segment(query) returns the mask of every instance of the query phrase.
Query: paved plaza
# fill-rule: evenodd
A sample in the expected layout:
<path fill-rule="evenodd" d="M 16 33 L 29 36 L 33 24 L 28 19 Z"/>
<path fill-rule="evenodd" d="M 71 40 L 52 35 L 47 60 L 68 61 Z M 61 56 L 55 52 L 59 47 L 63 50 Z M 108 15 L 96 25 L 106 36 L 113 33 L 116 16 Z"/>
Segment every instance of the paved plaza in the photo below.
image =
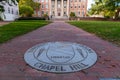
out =
<path fill-rule="evenodd" d="M 103 78 L 109 78 L 108 80 L 118 80 L 116 79 L 109 79 L 112 78 L 120 78 L 120 47 L 118 47 L 115 45 L 109 42 L 103 40 L 97 37 L 93 34 L 91 34 L 80 29 L 67 23 L 60 21 L 56 21 L 52 23 L 50 23 L 50 24 L 38 29 L 26 34 L 22 36 L 17 37 L 5 43 L 1 44 L 0 45 L 0 80 L 107 80 L 105 79 Z M 58 74 L 54 73 L 50 73 L 36 70 L 36 69 L 30 67 L 24 60 L 24 55 L 27 50 L 35 45 L 42 43 L 49 42 L 57 42 L 55 41 L 60 41 L 71 42 L 85 45 L 91 48 L 97 53 L 97 58 L 98 56 L 97 62 L 92 66 L 86 69 L 79 71 L 71 73 Z"/>

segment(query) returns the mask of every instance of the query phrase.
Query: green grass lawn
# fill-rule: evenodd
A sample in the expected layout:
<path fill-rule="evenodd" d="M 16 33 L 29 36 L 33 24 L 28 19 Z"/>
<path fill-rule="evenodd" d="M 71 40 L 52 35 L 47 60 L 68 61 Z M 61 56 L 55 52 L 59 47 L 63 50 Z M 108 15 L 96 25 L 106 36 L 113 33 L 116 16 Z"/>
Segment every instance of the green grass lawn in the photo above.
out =
<path fill-rule="evenodd" d="M 23 21 L 16 21 L 6 25 L 0 27 L 0 43 L 6 42 L 7 41 L 15 37 L 26 33 L 36 29 L 45 25 L 49 24 L 51 22 L 39 20 L 31 20 L 27 21 L 29 20 L 25 20 Z"/>
<path fill-rule="evenodd" d="M 69 23 L 78 27 L 86 31 L 94 34 L 104 39 L 112 42 L 120 46 L 120 22 L 116 22 L 106 21 L 73 21 L 69 22 Z"/>

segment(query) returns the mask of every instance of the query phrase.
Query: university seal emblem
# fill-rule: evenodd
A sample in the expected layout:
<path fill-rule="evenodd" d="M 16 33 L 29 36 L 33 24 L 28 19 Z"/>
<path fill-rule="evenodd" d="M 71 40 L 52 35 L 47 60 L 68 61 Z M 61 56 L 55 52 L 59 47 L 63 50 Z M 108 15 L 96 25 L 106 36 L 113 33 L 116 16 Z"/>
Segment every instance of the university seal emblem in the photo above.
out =
<path fill-rule="evenodd" d="M 97 55 L 96 55 L 95 51 L 94 51 L 90 48 L 86 46 L 80 44 L 68 42 L 49 42 L 45 43 L 39 44 L 38 45 L 31 47 L 33 48 L 27 49 L 29 50 L 25 53 L 24 58 L 27 64 L 28 64 L 32 67 L 39 70 L 44 71 L 58 73 L 62 73 L 78 71 L 84 69 L 85 69 L 91 66 L 95 63 L 97 59 Z"/>

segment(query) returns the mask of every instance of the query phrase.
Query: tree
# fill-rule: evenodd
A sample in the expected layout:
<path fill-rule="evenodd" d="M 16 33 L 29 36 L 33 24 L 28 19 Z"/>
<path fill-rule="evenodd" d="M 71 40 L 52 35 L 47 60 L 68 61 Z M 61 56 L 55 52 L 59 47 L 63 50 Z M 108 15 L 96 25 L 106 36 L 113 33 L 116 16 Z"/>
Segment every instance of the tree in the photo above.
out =
<path fill-rule="evenodd" d="M 24 5 L 29 6 L 35 10 L 40 8 L 40 3 L 36 2 L 35 2 L 32 0 L 19 0 L 19 6 Z"/>
<path fill-rule="evenodd" d="M 34 12 L 32 8 L 29 6 L 24 5 L 20 6 L 20 15 L 23 17 L 31 17 Z"/>
<path fill-rule="evenodd" d="M 95 4 L 92 4 L 92 8 L 89 10 L 89 14 L 101 14 L 105 16 L 106 17 L 111 17 L 112 18 L 114 16 L 116 20 L 119 16 L 120 8 L 120 0 L 95 0 Z"/>
<path fill-rule="evenodd" d="M 2 18 L 2 14 L 4 11 L 4 7 L 0 5 L 0 21 Z"/>
<path fill-rule="evenodd" d="M 0 13 L 3 12 L 4 12 L 4 7 L 0 5 Z"/>
<path fill-rule="evenodd" d="M 120 0 L 106 0 L 105 6 L 107 10 L 112 11 L 110 12 L 114 11 L 114 16 L 116 20 L 119 16 L 120 10 Z"/>
<path fill-rule="evenodd" d="M 37 15 L 38 15 L 38 11 L 40 10 L 40 3 L 34 2 L 35 7 L 34 5 L 33 8 Z"/>
<path fill-rule="evenodd" d="M 40 3 L 34 2 L 33 9 L 35 10 L 39 10 L 40 8 Z"/>
<path fill-rule="evenodd" d="M 33 0 L 19 0 L 19 8 L 21 8 L 21 6 L 28 6 L 31 7 L 32 9 L 38 11 L 40 7 L 40 3 L 35 2 Z M 22 9 L 19 9 L 22 10 Z M 21 11 L 20 12 L 21 12 Z"/>
<path fill-rule="evenodd" d="M 26 0 L 19 0 L 19 6 L 24 5 L 26 5 Z"/>
<path fill-rule="evenodd" d="M 16 0 L 18 2 L 21 0 Z"/>

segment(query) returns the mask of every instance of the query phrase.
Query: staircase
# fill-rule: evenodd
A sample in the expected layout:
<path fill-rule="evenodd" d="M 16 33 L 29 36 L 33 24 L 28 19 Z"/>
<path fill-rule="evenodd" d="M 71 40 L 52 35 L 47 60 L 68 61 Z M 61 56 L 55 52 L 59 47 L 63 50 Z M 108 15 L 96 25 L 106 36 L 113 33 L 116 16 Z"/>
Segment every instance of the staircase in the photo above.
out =
<path fill-rule="evenodd" d="M 68 21 L 70 19 L 67 17 L 52 17 L 52 19 L 50 20 L 55 21 Z"/>

